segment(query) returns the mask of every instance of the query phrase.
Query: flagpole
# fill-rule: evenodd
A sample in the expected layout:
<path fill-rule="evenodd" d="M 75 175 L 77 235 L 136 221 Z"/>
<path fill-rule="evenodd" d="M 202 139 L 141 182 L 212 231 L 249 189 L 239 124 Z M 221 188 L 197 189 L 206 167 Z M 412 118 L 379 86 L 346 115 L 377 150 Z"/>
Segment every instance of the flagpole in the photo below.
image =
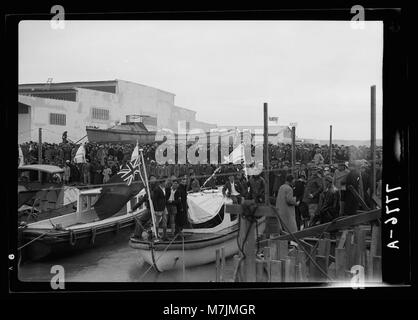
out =
<path fill-rule="evenodd" d="M 145 174 L 145 182 L 147 190 L 149 204 L 151 212 L 152 221 L 153 225 L 153 230 L 156 238 L 158 238 L 158 235 L 156 225 L 154 208 L 153 204 L 149 187 L 148 177 L 147 175 L 146 168 L 143 155 L 143 149 L 139 149 L 139 150 L 141 157 L 141 161 L 143 165 L 143 169 Z"/>

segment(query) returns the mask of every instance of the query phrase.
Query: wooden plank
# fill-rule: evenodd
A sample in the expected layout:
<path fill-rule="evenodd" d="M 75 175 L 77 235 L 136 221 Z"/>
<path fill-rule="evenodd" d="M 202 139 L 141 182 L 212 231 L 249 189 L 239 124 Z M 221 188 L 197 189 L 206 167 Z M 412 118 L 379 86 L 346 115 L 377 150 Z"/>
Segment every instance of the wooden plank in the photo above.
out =
<path fill-rule="evenodd" d="M 365 236 L 366 230 L 359 228 L 355 231 L 357 231 L 356 240 L 357 238 L 356 249 L 356 260 L 357 264 L 362 266 L 365 267 L 366 265 L 365 256 L 366 252 L 365 241 Z"/>
<path fill-rule="evenodd" d="M 373 275 L 372 277 L 373 281 L 377 282 L 381 282 L 382 280 L 382 271 L 381 256 L 374 256 L 372 257 L 373 271 Z"/>
<path fill-rule="evenodd" d="M 256 282 L 265 282 L 264 275 L 264 261 L 262 260 L 256 259 Z"/>
<path fill-rule="evenodd" d="M 305 281 L 303 279 L 302 268 L 302 264 L 300 263 L 296 263 L 295 270 L 295 282 L 301 282 Z"/>
<path fill-rule="evenodd" d="M 233 256 L 234 272 L 237 269 L 239 262 L 241 259 L 239 255 L 235 255 Z M 242 282 L 243 280 L 243 275 L 242 268 L 238 268 L 240 269 L 237 272 L 237 282 Z M 235 281 L 235 279 L 232 280 Z"/>
<path fill-rule="evenodd" d="M 273 256 L 272 251 L 273 251 L 271 247 L 264 247 L 263 249 L 264 257 L 264 258 L 267 262 L 267 260 L 271 260 L 272 258 L 272 254 Z"/>
<path fill-rule="evenodd" d="M 220 249 L 216 249 L 216 278 L 215 280 L 216 282 L 220 282 Z"/>
<path fill-rule="evenodd" d="M 327 274 L 328 272 L 328 266 L 326 263 L 326 257 L 318 255 L 315 258 L 315 260 L 319 267 Z M 327 277 L 316 267 L 314 267 L 314 280 L 322 282 L 327 281 Z"/>
<path fill-rule="evenodd" d="M 221 247 L 220 254 L 220 282 L 223 282 L 224 280 L 223 278 L 225 266 L 225 248 L 223 247 Z"/>
<path fill-rule="evenodd" d="M 271 259 L 273 260 L 277 260 L 278 258 L 277 240 L 269 239 L 268 241 L 268 245 L 271 249 L 270 254 L 271 252 Z M 279 236 L 277 235 L 279 234 L 272 234 L 271 233 L 270 238 Z"/>
<path fill-rule="evenodd" d="M 348 231 L 349 230 L 344 230 L 340 238 L 339 239 L 337 246 L 337 248 L 341 249 L 345 247 L 344 246 L 345 244 Z"/>
<path fill-rule="evenodd" d="M 365 212 L 362 212 L 358 214 L 344 217 L 334 222 L 330 222 L 304 229 L 304 230 L 296 232 L 293 234 L 297 239 L 302 238 L 308 237 L 320 234 L 325 230 L 328 232 L 332 232 L 347 228 L 354 225 L 362 224 L 370 222 L 376 220 L 381 217 L 381 209 L 376 209 Z M 277 209 L 273 207 L 265 206 L 259 206 L 256 211 L 255 216 L 261 217 L 262 216 L 276 216 Z M 234 204 L 225 204 L 225 212 L 232 214 L 242 214 L 242 206 Z M 272 239 L 285 240 L 294 240 L 290 235 L 283 235 Z"/>
<path fill-rule="evenodd" d="M 290 267 L 289 274 L 290 272 L 290 277 L 289 281 L 292 282 L 296 282 L 296 258 L 295 256 L 291 256 L 290 259 Z"/>
<path fill-rule="evenodd" d="M 244 244 L 244 248 L 245 258 L 243 262 L 243 271 L 245 279 L 242 281 L 249 282 L 256 282 L 256 252 L 256 248 L 255 223 L 251 224 L 247 219 L 241 219 L 240 224 L 239 243 Z"/>
<path fill-rule="evenodd" d="M 282 282 L 283 280 L 283 274 L 282 269 L 283 271 L 282 261 L 278 260 L 272 260 L 271 263 L 270 267 L 271 273 L 270 281 L 273 282 Z"/>
<path fill-rule="evenodd" d="M 304 251 L 300 250 L 298 250 L 296 261 L 297 264 L 300 264 L 301 280 L 302 282 L 307 280 L 308 275 L 307 274 L 307 266 L 306 255 Z"/>
<path fill-rule="evenodd" d="M 288 242 L 287 240 L 279 240 L 278 243 L 277 247 L 278 249 L 277 256 L 279 260 L 283 260 L 287 258 L 289 253 Z"/>
<path fill-rule="evenodd" d="M 374 225 L 373 224 L 372 231 L 372 237 L 370 247 L 370 254 L 372 257 L 375 256 L 380 256 L 381 254 L 381 230 L 380 226 Z"/>
<path fill-rule="evenodd" d="M 291 260 L 290 258 L 286 258 L 285 261 L 285 265 L 284 278 L 284 282 L 291 282 Z"/>
<path fill-rule="evenodd" d="M 344 248 L 336 248 L 335 251 L 335 259 L 336 279 L 338 281 L 346 281 L 346 279 L 347 273 L 346 275 L 347 267 L 347 258 L 346 249 Z"/>
<path fill-rule="evenodd" d="M 315 226 L 293 233 L 293 236 L 298 239 L 302 238 L 309 237 L 320 234 L 326 229 L 330 232 L 339 231 L 337 230 L 346 229 L 354 225 L 366 223 L 376 220 L 381 217 L 381 210 L 379 209 L 351 216 L 348 216 L 334 222 L 325 223 L 320 225 Z M 277 238 L 279 240 L 294 240 L 290 235 L 283 235 Z"/>
<path fill-rule="evenodd" d="M 354 234 L 353 231 L 350 230 L 347 234 L 345 246 L 346 252 L 346 263 L 347 261 L 346 267 L 349 271 L 354 263 L 354 259 L 353 258 L 355 253 L 354 250 L 353 238 Z"/>

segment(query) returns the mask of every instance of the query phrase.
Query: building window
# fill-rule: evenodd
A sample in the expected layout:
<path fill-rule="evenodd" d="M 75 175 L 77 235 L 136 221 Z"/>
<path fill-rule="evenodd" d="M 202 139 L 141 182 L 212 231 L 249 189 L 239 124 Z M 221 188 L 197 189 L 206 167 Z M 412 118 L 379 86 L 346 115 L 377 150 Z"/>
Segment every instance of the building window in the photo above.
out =
<path fill-rule="evenodd" d="M 107 109 L 96 108 L 92 108 L 92 119 L 99 120 L 109 120 L 109 110 Z"/>
<path fill-rule="evenodd" d="M 65 126 L 66 124 L 66 115 L 64 114 L 50 113 L 50 124 L 53 125 L 60 125 Z"/>

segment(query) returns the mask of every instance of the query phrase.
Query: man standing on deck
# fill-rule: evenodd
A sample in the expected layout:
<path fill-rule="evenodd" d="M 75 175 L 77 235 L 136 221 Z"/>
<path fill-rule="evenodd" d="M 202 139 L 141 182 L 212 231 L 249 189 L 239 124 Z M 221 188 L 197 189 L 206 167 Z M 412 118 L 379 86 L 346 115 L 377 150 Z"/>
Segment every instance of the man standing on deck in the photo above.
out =
<path fill-rule="evenodd" d="M 318 208 L 319 196 L 323 189 L 323 181 L 320 173 L 318 168 L 313 168 L 311 176 L 307 182 L 303 198 L 303 203 L 304 201 L 308 205 L 311 222 L 316 213 Z"/>
<path fill-rule="evenodd" d="M 348 169 L 348 162 L 340 162 L 337 169 L 334 174 L 333 183 L 339 192 L 340 200 L 340 209 L 339 216 L 343 215 L 344 211 L 344 207 L 346 190 L 346 180 L 347 176 L 350 171 Z"/>
<path fill-rule="evenodd" d="M 167 209 L 169 220 L 170 223 L 172 236 L 174 236 L 176 232 L 178 229 L 176 225 L 176 222 L 177 208 L 180 201 L 180 193 L 178 189 L 178 183 L 176 178 L 172 177 L 171 181 L 171 185 L 167 186 L 165 190 L 166 192 Z"/>
<path fill-rule="evenodd" d="M 296 201 L 296 197 L 294 197 L 293 192 L 293 185 L 295 181 L 294 177 L 292 175 L 288 175 L 284 184 L 280 187 L 276 201 L 276 208 L 278 208 L 278 212 L 281 219 L 281 222 L 285 224 L 287 228 L 286 229 L 283 225 L 282 228 L 284 231 L 293 233 L 298 230 L 296 221 L 295 210 L 295 206 L 299 205 L 300 201 Z"/>
<path fill-rule="evenodd" d="M 163 228 L 162 239 L 167 241 L 167 213 L 166 204 L 165 185 L 164 187 L 165 182 L 165 178 L 161 179 L 155 181 L 155 186 L 152 191 L 152 198 L 155 214 L 156 224 L 157 231 L 161 222 L 162 230 Z"/>
<path fill-rule="evenodd" d="M 325 189 L 321 194 L 319 200 L 317 213 L 312 221 L 311 225 L 315 225 L 319 220 L 320 224 L 329 222 L 333 220 L 338 217 L 339 213 L 339 194 L 337 188 L 333 184 L 333 178 L 330 176 L 325 176 Z"/>
<path fill-rule="evenodd" d="M 225 184 L 222 190 L 223 195 L 232 200 L 234 204 L 240 204 L 241 202 L 241 191 L 242 193 L 240 186 L 235 180 L 234 174 L 233 173 L 229 175 L 229 181 L 225 183 Z"/>
<path fill-rule="evenodd" d="M 177 232 L 181 232 L 184 227 L 188 224 L 188 213 L 187 192 L 187 176 L 184 175 L 181 179 L 180 182 L 178 189 L 179 195 L 179 202 L 177 207 L 176 222 Z"/>
<path fill-rule="evenodd" d="M 256 204 L 257 203 L 264 203 L 265 199 L 265 193 L 264 195 L 265 189 L 265 181 L 261 176 L 261 172 L 258 173 L 260 174 L 252 175 L 249 181 L 250 188 L 249 193 L 249 197 L 247 198 L 254 200 Z"/>

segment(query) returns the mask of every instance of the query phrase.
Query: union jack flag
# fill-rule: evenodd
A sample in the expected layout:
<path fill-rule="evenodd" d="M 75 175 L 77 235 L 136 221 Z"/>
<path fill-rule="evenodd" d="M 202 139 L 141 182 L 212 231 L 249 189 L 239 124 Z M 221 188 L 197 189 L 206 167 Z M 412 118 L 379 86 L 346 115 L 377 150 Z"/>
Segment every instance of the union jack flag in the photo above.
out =
<path fill-rule="evenodd" d="M 126 164 L 117 174 L 126 182 L 129 187 L 131 184 L 135 179 L 136 174 L 140 174 L 142 180 L 142 176 L 140 172 L 140 162 L 138 158 L 136 158 L 126 163 Z"/>

